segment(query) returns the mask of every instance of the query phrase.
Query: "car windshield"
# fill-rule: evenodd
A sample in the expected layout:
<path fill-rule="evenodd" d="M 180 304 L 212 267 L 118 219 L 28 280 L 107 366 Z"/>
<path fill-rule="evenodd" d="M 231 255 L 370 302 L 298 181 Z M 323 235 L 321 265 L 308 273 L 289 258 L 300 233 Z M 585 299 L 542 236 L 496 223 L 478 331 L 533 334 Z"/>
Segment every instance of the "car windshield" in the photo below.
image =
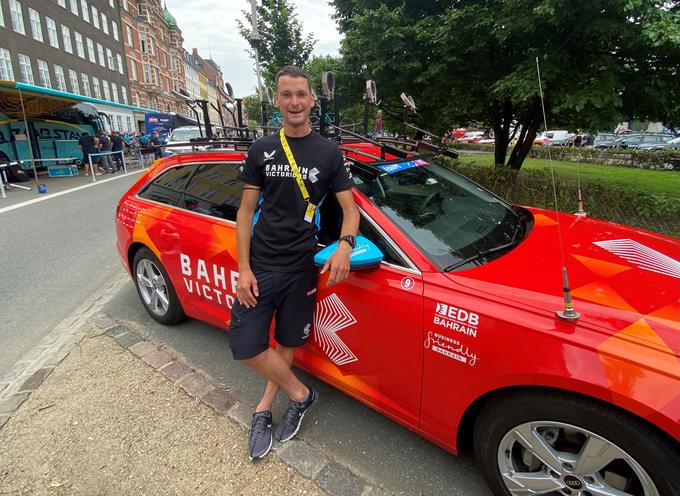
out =
<path fill-rule="evenodd" d="M 678 137 L 673 139 L 667 142 L 670 144 L 680 144 L 680 137 Z"/>
<path fill-rule="evenodd" d="M 191 139 L 200 137 L 200 132 L 198 128 L 194 129 L 175 129 L 172 133 L 170 137 L 169 141 L 178 142 L 183 142 L 188 141 Z"/>
<path fill-rule="evenodd" d="M 353 176 L 358 188 L 421 248 L 426 255 L 442 270 L 462 269 L 490 261 L 519 242 L 525 221 L 510 205 L 457 173 L 430 160 L 417 159 L 378 166 L 384 173 L 376 177 L 365 177 L 361 174 Z"/>

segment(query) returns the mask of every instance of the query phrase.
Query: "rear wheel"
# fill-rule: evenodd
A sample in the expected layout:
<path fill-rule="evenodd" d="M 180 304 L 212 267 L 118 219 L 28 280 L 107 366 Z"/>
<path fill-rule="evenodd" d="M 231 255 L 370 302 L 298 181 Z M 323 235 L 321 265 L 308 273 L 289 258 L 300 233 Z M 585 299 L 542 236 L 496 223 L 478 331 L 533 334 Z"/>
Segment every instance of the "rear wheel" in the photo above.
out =
<path fill-rule="evenodd" d="M 176 324 L 185 318 L 180 302 L 168 275 L 158 258 L 147 248 L 141 248 L 135 254 L 133 261 L 133 276 L 139 297 L 145 308 L 154 319 L 161 323 L 168 325 Z"/>
<path fill-rule="evenodd" d="M 483 411 L 475 425 L 474 440 L 475 452 L 486 479 L 495 495 L 606 496 L 680 496 L 680 455 L 677 446 L 641 421 L 611 406 L 607 406 L 572 394 L 546 393 L 518 393 L 495 402 Z"/>

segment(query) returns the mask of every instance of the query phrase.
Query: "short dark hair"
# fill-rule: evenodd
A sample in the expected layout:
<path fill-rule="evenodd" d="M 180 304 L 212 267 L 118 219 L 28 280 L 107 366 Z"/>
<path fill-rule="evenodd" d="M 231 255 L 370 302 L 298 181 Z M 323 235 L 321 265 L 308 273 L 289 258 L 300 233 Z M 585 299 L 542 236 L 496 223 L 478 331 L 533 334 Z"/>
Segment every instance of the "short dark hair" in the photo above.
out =
<path fill-rule="evenodd" d="M 276 75 L 275 80 L 276 87 L 278 87 L 278 81 L 281 76 L 301 77 L 307 80 L 308 85 L 310 92 L 312 91 L 311 84 L 311 79 L 308 73 L 301 68 L 293 65 L 283 67 Z"/>

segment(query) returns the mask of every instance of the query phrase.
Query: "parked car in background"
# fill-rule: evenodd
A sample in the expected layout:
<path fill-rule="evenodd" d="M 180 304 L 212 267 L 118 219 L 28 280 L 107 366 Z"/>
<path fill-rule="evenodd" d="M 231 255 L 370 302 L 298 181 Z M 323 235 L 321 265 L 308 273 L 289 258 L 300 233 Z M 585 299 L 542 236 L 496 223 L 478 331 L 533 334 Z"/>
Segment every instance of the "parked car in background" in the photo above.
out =
<path fill-rule="evenodd" d="M 673 149 L 680 150 L 680 137 L 676 137 L 668 141 L 664 142 L 648 143 L 644 143 L 639 145 L 638 149 L 643 150 L 671 150 Z"/>
<path fill-rule="evenodd" d="M 189 143 L 191 139 L 202 137 L 201 129 L 197 126 L 183 126 L 174 129 L 168 138 L 167 145 L 171 145 L 172 147 L 166 149 L 167 153 L 173 154 L 180 153 L 184 153 L 197 150 L 197 148 L 193 146 L 173 146 L 180 143 Z"/>
<path fill-rule="evenodd" d="M 673 139 L 673 135 L 663 134 L 640 133 L 638 134 L 632 134 L 620 139 L 615 142 L 614 146 L 620 148 L 638 148 L 644 144 L 658 144 L 667 142 Z"/>
<path fill-rule="evenodd" d="M 616 134 L 612 133 L 598 133 L 594 141 L 594 148 L 612 148 L 618 138 Z"/>
<path fill-rule="evenodd" d="M 485 133 L 482 131 L 472 131 L 468 132 L 456 141 L 462 143 L 476 143 L 484 137 Z"/>
<path fill-rule="evenodd" d="M 534 144 L 544 145 L 559 146 L 568 146 L 574 138 L 575 134 L 565 130 L 556 130 L 554 131 L 545 131 L 539 134 L 534 141 Z"/>

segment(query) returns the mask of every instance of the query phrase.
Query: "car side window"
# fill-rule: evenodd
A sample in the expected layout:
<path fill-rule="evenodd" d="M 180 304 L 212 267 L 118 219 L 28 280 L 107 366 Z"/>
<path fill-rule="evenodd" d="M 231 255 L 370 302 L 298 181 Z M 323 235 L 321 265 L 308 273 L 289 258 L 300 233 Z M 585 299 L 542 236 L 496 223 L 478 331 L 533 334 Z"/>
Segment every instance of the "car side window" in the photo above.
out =
<path fill-rule="evenodd" d="M 391 244 L 387 242 L 382 234 L 368 221 L 362 216 L 359 229 L 359 234 L 372 241 L 380 250 L 384 254 L 383 261 L 391 264 L 406 268 L 408 268 L 407 264 L 399 254 L 393 249 Z"/>
<path fill-rule="evenodd" d="M 182 201 L 182 207 L 189 210 L 228 220 L 235 221 L 237 212 L 240 205 L 242 194 L 242 184 L 237 178 L 237 167 L 241 164 L 229 163 L 202 165 L 191 178 Z"/>
<path fill-rule="evenodd" d="M 166 171 L 156 178 L 141 191 L 138 196 L 147 199 L 174 206 L 178 206 L 183 192 L 189 178 L 195 167 L 189 166 L 181 166 L 179 167 L 174 167 Z"/>

